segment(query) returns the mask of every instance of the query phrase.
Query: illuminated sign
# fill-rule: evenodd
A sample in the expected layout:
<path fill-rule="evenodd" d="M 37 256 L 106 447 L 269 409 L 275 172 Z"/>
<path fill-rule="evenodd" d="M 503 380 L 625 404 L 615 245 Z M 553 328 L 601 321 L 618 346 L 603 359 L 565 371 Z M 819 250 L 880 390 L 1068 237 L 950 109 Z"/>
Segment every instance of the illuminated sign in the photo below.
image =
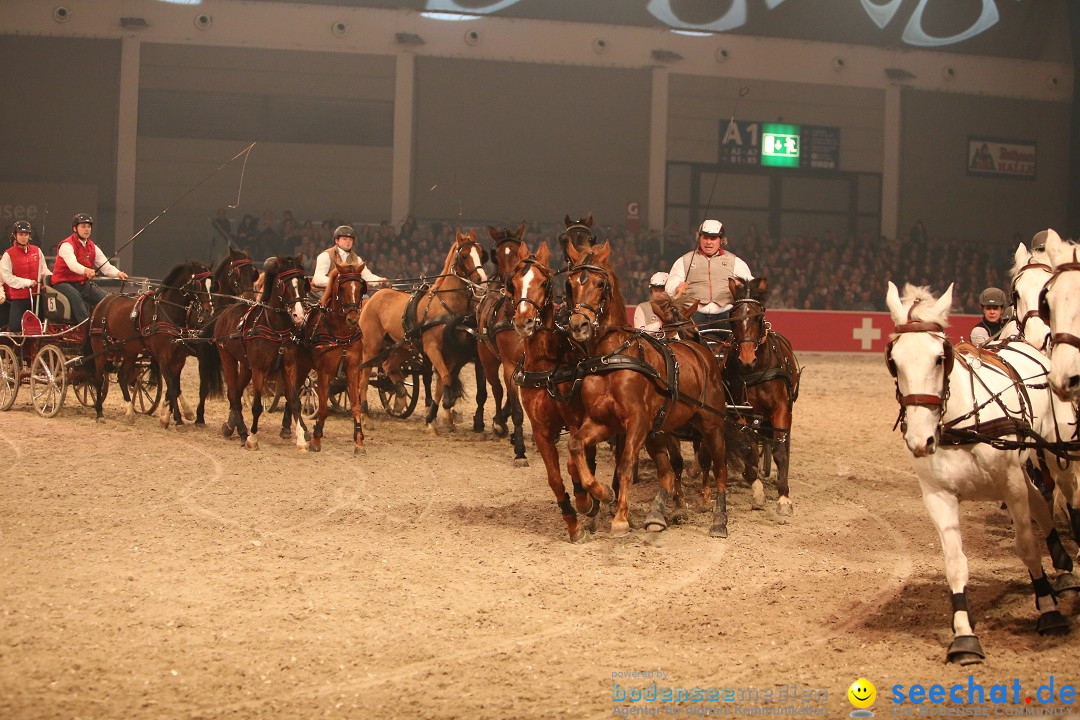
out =
<path fill-rule="evenodd" d="M 760 164 L 764 166 L 785 167 L 800 167 L 800 129 L 798 125 L 790 125 L 770 123 L 764 123 L 762 127 L 762 140 Z"/>
<path fill-rule="evenodd" d="M 1036 156 L 1037 146 L 1034 141 L 1008 140 L 968 136 L 967 171 L 969 175 L 1019 178 L 1032 180 L 1036 179 Z"/>

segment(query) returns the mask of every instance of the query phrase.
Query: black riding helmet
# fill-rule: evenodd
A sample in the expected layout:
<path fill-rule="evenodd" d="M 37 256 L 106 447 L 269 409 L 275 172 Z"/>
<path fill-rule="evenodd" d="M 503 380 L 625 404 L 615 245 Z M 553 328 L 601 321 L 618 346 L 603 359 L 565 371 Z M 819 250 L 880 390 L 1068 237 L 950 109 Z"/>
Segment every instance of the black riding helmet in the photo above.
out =
<path fill-rule="evenodd" d="M 32 233 L 32 228 L 30 222 L 23 220 L 19 220 L 13 224 L 10 235 L 12 240 L 15 240 L 16 233 L 21 232 Z"/>
<path fill-rule="evenodd" d="M 336 228 L 333 234 L 333 241 L 340 237 L 348 237 L 356 241 L 356 234 L 353 228 L 348 225 L 341 225 Z"/>
<path fill-rule="evenodd" d="M 90 224 L 92 226 L 94 221 L 92 217 L 88 214 L 84 213 L 78 213 L 73 216 L 72 221 L 72 229 L 74 230 L 77 225 L 84 223 Z"/>

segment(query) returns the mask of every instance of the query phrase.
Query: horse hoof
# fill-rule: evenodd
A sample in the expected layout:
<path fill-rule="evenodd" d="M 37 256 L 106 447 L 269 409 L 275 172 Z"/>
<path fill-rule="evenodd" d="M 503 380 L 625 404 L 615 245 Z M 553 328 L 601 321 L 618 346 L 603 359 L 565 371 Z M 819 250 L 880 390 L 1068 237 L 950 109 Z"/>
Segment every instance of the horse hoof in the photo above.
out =
<path fill-rule="evenodd" d="M 307 449 L 313 452 L 321 452 L 321 445 L 312 442 L 308 444 Z"/>
<path fill-rule="evenodd" d="M 615 500 L 615 496 L 613 488 L 610 484 L 602 485 L 601 491 L 602 495 L 599 499 L 604 501 L 611 502 Z"/>
<path fill-rule="evenodd" d="M 176 423 L 175 426 L 175 431 L 181 433 L 186 433 L 189 426 L 182 423 Z"/>
<path fill-rule="evenodd" d="M 1069 629 L 1069 624 L 1066 618 L 1057 610 L 1051 610 L 1040 615 L 1037 622 L 1037 632 L 1041 635 L 1062 635 L 1068 633 Z"/>
<path fill-rule="evenodd" d="M 680 524 L 686 521 L 689 515 L 688 511 L 684 508 L 678 508 L 671 513 L 670 524 Z"/>
<path fill-rule="evenodd" d="M 515 458 L 513 462 L 514 467 L 519 468 L 524 468 L 529 467 L 529 463 L 527 459 L 523 457 L 519 458 Z"/>
<path fill-rule="evenodd" d="M 752 484 L 752 492 L 753 496 L 752 505 L 752 510 L 763 510 L 765 506 L 765 495 L 763 485 L 760 480 L 754 480 Z"/>
<path fill-rule="evenodd" d="M 193 424 L 200 427 L 205 426 L 205 419 L 196 419 Z"/>
<path fill-rule="evenodd" d="M 252 435 L 248 437 L 244 444 L 244 446 L 251 450 L 258 450 L 258 441 L 256 437 Z"/>
<path fill-rule="evenodd" d="M 630 527 L 628 521 L 619 521 L 613 520 L 611 526 L 611 537 L 627 537 L 630 533 Z"/>
<path fill-rule="evenodd" d="M 777 505 L 777 513 L 782 516 L 793 516 L 793 503 L 787 496 L 779 498 Z"/>
<path fill-rule="evenodd" d="M 281 439 L 290 439 L 292 436 L 292 431 L 289 429 L 282 429 L 279 434 Z"/>
<path fill-rule="evenodd" d="M 186 412 L 183 416 L 184 420 L 188 422 L 192 422 L 195 418 L 195 414 L 191 412 Z"/>
<path fill-rule="evenodd" d="M 1071 597 L 1080 593 L 1080 579 L 1071 572 L 1062 572 L 1055 577 L 1052 583 L 1055 593 L 1060 597 Z"/>
<path fill-rule="evenodd" d="M 485 429 L 485 423 L 482 421 L 474 421 L 472 428 L 474 433 L 483 433 Z"/>
<path fill-rule="evenodd" d="M 985 656 L 977 636 L 971 635 L 956 636 L 953 641 L 948 650 L 946 659 L 947 663 L 958 664 L 962 666 L 981 663 Z"/>
<path fill-rule="evenodd" d="M 579 525 L 570 535 L 569 539 L 572 544 L 580 544 L 588 541 L 590 536 L 589 533 L 585 527 Z"/>
<path fill-rule="evenodd" d="M 429 435 L 438 435 L 439 433 L 434 424 L 435 423 L 427 423 L 425 426 L 425 433 Z"/>
<path fill-rule="evenodd" d="M 645 530 L 652 533 L 664 531 L 667 527 L 667 522 L 661 513 L 653 511 L 646 517 L 644 525 Z"/>
<path fill-rule="evenodd" d="M 711 537 L 724 538 L 728 537 L 728 532 L 726 523 L 714 523 L 710 528 L 709 533 Z"/>
<path fill-rule="evenodd" d="M 223 437 L 227 438 L 231 437 L 235 429 L 227 423 L 223 423 L 221 427 L 221 433 Z"/>
<path fill-rule="evenodd" d="M 127 413 L 124 417 L 125 422 L 130 425 L 134 425 L 136 420 L 134 413 Z"/>
<path fill-rule="evenodd" d="M 354 447 L 354 456 L 361 456 L 366 455 L 366 448 L 361 446 L 357 447 Z"/>
<path fill-rule="evenodd" d="M 508 427 L 504 424 L 493 422 L 493 435 L 498 438 L 505 438 L 508 433 Z"/>
<path fill-rule="evenodd" d="M 105 418 L 101 415 L 100 415 L 95 418 L 96 423 L 103 423 L 105 422 Z"/>

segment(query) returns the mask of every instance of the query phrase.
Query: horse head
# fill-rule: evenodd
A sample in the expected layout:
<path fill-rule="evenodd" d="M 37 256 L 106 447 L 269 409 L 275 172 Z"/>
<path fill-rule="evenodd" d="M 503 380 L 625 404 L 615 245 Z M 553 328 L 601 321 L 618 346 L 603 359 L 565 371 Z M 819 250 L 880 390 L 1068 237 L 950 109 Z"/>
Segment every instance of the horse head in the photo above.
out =
<path fill-rule="evenodd" d="M 625 307 L 618 288 L 617 278 L 609 261 L 611 248 L 606 241 L 589 251 L 581 252 L 572 245 L 568 248 L 572 265 L 568 272 L 567 282 L 571 290 L 570 301 L 572 305 L 569 321 L 571 336 L 579 342 L 587 342 L 597 337 L 601 326 L 617 326 L 625 323 Z"/>
<path fill-rule="evenodd" d="M 1011 272 L 1012 300 L 1015 316 L 1016 329 L 1026 341 L 1048 354 L 1049 350 L 1050 330 L 1046 322 L 1041 316 L 1039 309 L 1041 295 L 1044 287 L 1052 275 L 1053 271 L 1044 252 L 1039 252 L 1038 257 L 1030 252 L 1024 244 L 1019 243 L 1014 256 L 1014 264 Z M 1000 336 L 1008 336 L 1004 330 Z"/>
<path fill-rule="evenodd" d="M 661 330 L 668 339 L 680 336 L 684 338 L 697 340 L 699 336 L 692 316 L 700 304 L 699 300 L 690 297 L 686 293 L 677 298 L 675 298 L 665 293 L 660 300 L 650 300 L 650 306 L 656 315 L 661 321 Z"/>
<path fill-rule="evenodd" d="M 276 257 L 276 262 L 268 263 L 265 269 L 266 276 L 264 280 L 263 301 L 271 307 L 287 313 L 296 327 L 300 327 L 306 319 L 307 311 L 303 301 L 306 295 L 308 282 L 305 276 L 302 256 L 288 257 Z"/>
<path fill-rule="evenodd" d="M 216 287 L 211 271 L 205 264 L 197 261 L 190 261 L 173 268 L 163 280 L 160 292 L 163 299 L 176 306 L 184 308 L 186 326 L 190 328 L 200 328 L 213 317 L 213 294 Z"/>
<path fill-rule="evenodd" d="M 472 285 L 479 285 L 487 282 L 487 276 L 483 266 L 488 258 L 488 253 L 476 239 L 475 230 L 469 230 L 466 234 L 458 229 L 451 253 L 449 272 Z"/>
<path fill-rule="evenodd" d="M 569 262 L 570 257 L 569 250 L 571 246 L 580 252 L 591 250 L 597 245 L 597 236 L 593 229 L 593 217 L 590 212 L 585 218 L 573 221 L 568 214 L 564 218 L 564 231 L 559 237 L 563 250 L 564 259 Z"/>
<path fill-rule="evenodd" d="M 902 430 L 908 449 L 917 457 L 924 457 L 935 452 L 939 443 L 949 390 L 949 378 L 953 365 L 953 348 L 945 333 L 952 301 L 953 285 L 939 298 L 934 298 L 927 289 L 906 285 L 902 300 L 895 285 L 890 281 L 885 301 L 895 325 L 895 331 L 886 349 L 886 363 L 895 380 L 901 409 Z"/>
<path fill-rule="evenodd" d="M 215 271 L 214 276 L 220 293 L 249 300 L 254 300 L 256 296 L 255 283 L 259 275 L 258 271 L 249 255 L 240 249 L 230 247 L 228 255 L 224 258 Z"/>
<path fill-rule="evenodd" d="M 519 259 L 517 253 L 523 241 L 526 229 L 526 223 L 522 222 L 515 232 L 507 228 L 495 228 L 491 226 L 486 227 L 493 241 L 491 255 L 495 260 L 498 275 L 504 282 Z"/>
<path fill-rule="evenodd" d="M 756 278 L 746 282 L 732 276 L 729 280 L 729 289 L 734 301 L 729 317 L 732 334 L 732 340 L 736 347 L 739 361 L 744 369 L 750 369 L 757 362 L 757 350 L 765 341 L 769 327 L 765 319 L 765 303 L 768 287 L 766 278 Z"/>
<path fill-rule="evenodd" d="M 1080 271 L 1080 246 L 1071 241 L 1063 240 L 1052 228 L 1048 233 L 1045 250 L 1054 274 L 1041 292 L 1037 305 L 1042 319 L 1048 324 L 1051 334 L 1052 349 L 1050 353 L 1051 363 L 1049 381 L 1055 393 L 1060 397 L 1075 403 L 1080 401 Z"/>
<path fill-rule="evenodd" d="M 334 266 L 329 273 L 327 286 L 320 300 L 318 305 L 343 314 L 348 324 L 352 327 L 358 327 L 360 312 L 367 285 L 362 274 L 367 262 L 362 262 L 358 264 L 341 264 L 334 260 Z"/>
<path fill-rule="evenodd" d="M 553 291 L 552 282 L 554 274 L 549 266 L 550 252 L 546 242 L 541 243 L 535 254 L 531 254 L 523 241 L 518 247 L 516 255 L 517 261 L 507 277 L 505 289 L 514 301 L 513 325 L 518 334 L 526 338 L 532 336 L 541 325 L 544 313 L 551 310 L 553 301 Z"/>

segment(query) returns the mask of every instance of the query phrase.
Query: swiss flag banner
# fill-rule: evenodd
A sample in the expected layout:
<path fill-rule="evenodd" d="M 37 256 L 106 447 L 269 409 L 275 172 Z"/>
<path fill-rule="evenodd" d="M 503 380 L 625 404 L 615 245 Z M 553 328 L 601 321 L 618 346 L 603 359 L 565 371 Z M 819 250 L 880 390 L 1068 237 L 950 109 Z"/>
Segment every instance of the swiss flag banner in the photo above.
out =
<path fill-rule="evenodd" d="M 773 328 L 789 339 L 795 352 L 856 352 L 879 353 L 883 352 L 894 329 L 892 318 L 888 312 L 858 311 L 824 311 L 768 309 L 765 317 Z M 955 343 L 970 336 L 970 331 L 981 319 L 981 315 L 951 315 L 948 332 L 951 341 Z M 630 323 L 633 319 L 633 308 L 628 308 Z"/>

